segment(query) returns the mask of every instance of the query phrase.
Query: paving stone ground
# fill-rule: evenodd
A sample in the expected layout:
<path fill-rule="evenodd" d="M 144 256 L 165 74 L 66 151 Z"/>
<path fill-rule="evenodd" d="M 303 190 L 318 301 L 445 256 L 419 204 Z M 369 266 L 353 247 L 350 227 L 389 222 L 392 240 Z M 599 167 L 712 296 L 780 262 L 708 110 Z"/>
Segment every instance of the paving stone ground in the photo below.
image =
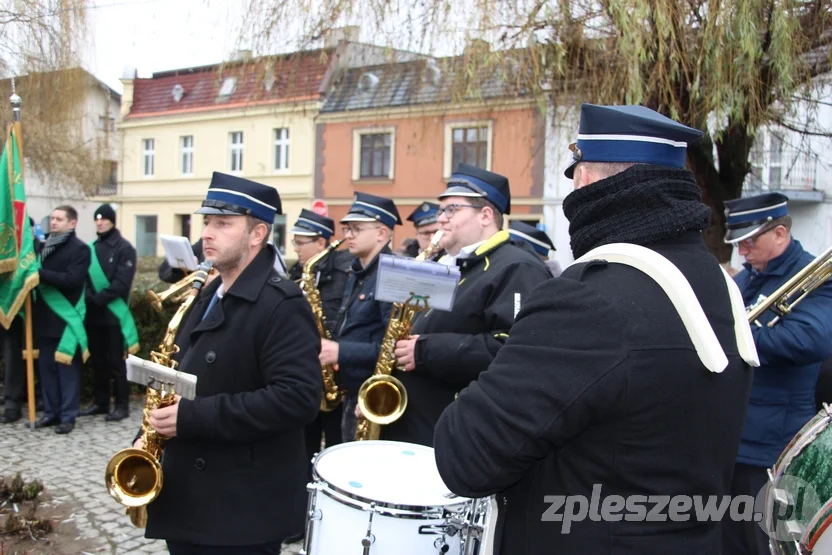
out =
<path fill-rule="evenodd" d="M 146 554 L 168 554 L 164 541 L 144 539 L 144 530 L 135 528 L 124 512 L 124 508 L 109 495 L 104 484 L 104 471 L 112 455 L 130 443 L 141 423 L 141 405 L 135 404 L 128 419 L 118 422 L 106 423 L 103 415 L 78 418 L 74 431 L 66 435 L 54 434 L 54 428 L 28 429 L 28 416 L 13 424 L 0 425 L 0 475 L 9 475 L 20 472 L 25 480 L 40 479 L 52 496 L 59 500 L 72 502 L 77 509 L 71 516 L 82 537 L 90 539 L 97 547 L 95 553 L 148 555 Z M 285 545 L 282 555 L 297 555 L 303 543 Z"/>

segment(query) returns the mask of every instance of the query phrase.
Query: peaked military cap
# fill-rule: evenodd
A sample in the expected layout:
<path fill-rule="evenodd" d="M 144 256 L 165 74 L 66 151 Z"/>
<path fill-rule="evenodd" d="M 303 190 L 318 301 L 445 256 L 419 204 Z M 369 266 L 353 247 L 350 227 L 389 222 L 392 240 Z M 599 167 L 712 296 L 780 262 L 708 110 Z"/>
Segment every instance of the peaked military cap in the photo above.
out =
<path fill-rule="evenodd" d="M 553 243 L 547 234 L 543 231 L 534 226 L 518 220 L 510 221 L 509 228 L 509 235 L 525 241 L 540 255 L 547 256 L 550 250 L 556 250 Z"/>
<path fill-rule="evenodd" d="M 339 221 L 343 223 L 354 222 L 379 222 L 384 224 L 391 228 L 402 223 L 397 208 L 392 200 L 374 195 L 359 192 L 355 195 L 353 203 L 349 210 L 348 214 Z"/>
<path fill-rule="evenodd" d="M 504 176 L 463 163 L 460 163 L 448 181 L 448 188 L 437 198 L 441 199 L 448 197 L 463 197 L 482 198 L 489 201 L 503 214 L 510 214 L 510 195 L 509 180 Z"/>
<path fill-rule="evenodd" d="M 788 215 L 788 197 L 780 193 L 768 193 L 750 197 L 727 201 L 725 203 L 726 227 L 727 231 L 724 239 L 726 243 L 733 244 L 752 237 L 760 233 L 775 219 Z"/>
<path fill-rule="evenodd" d="M 217 172 L 213 172 L 206 199 L 196 214 L 231 215 L 249 215 L 260 219 L 269 224 L 274 224 L 275 214 L 282 214 L 281 203 L 278 192 L 275 188 L 242 178 Z"/>
<path fill-rule="evenodd" d="M 300 216 L 294 225 L 290 230 L 290 233 L 297 235 L 315 237 L 319 236 L 329 240 L 334 234 L 334 221 L 330 218 L 318 214 L 310 210 L 302 209 Z"/>
<path fill-rule="evenodd" d="M 573 179 L 574 167 L 580 162 L 621 162 L 642 163 L 684 168 L 687 145 L 701 137 L 702 132 L 679 123 L 651 109 L 637 105 L 615 106 L 604 106 L 585 103 L 581 107 L 579 130 L 577 142 L 569 146 L 574 158 L 563 174 L 569 179 Z"/>
<path fill-rule="evenodd" d="M 424 202 L 409 215 L 407 219 L 413 222 L 416 227 L 419 227 L 437 222 L 439 214 L 439 205 L 431 202 Z"/>

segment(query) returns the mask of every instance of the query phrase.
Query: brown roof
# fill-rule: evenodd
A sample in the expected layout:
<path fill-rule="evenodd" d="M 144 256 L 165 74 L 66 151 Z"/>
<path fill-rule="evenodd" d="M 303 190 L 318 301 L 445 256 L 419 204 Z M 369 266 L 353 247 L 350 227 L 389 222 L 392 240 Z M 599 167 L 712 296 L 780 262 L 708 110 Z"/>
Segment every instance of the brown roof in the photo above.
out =
<path fill-rule="evenodd" d="M 321 49 L 282 56 L 264 57 L 245 62 L 234 62 L 156 73 L 150 78 L 138 78 L 134 80 L 133 104 L 127 119 L 248 106 L 320 99 L 320 88 L 335 49 Z M 226 78 L 236 79 L 233 91 L 229 96 L 220 97 L 219 93 Z M 175 100 L 173 92 L 176 85 L 180 85 L 183 91 L 180 101 Z"/>

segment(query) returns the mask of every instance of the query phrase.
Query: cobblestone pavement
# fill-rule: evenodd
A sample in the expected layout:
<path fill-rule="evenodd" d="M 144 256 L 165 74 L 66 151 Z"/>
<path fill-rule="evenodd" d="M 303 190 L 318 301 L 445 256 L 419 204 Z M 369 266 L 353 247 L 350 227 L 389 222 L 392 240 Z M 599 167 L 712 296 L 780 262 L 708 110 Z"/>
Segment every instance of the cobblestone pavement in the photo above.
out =
<path fill-rule="evenodd" d="M 124 508 L 107 493 L 104 483 L 104 471 L 109 460 L 116 451 L 129 445 L 141 423 L 141 406 L 137 404 L 131 407 L 131 417 L 120 422 L 106 423 L 103 415 L 78 418 L 74 431 L 67 435 L 55 434 L 52 427 L 32 431 L 27 427 L 28 417 L 24 407 L 24 418 L 13 424 L 0 425 L 0 476 L 20 472 L 26 480 L 39 478 L 54 497 L 74 502 L 76 510 L 71 516 L 83 538 L 88 538 L 99 546 L 95 553 L 126 554 L 168 554 L 163 541 L 144 539 L 142 530 L 134 527 L 124 512 Z M 301 542 L 284 546 L 283 555 L 297 555 L 302 546 Z"/>

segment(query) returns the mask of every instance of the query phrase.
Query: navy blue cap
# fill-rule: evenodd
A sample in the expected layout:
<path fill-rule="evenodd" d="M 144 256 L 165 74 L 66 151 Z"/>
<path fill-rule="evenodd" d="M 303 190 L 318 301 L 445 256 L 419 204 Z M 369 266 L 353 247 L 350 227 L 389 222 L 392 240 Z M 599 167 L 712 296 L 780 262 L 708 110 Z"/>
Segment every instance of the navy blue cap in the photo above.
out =
<path fill-rule="evenodd" d="M 416 228 L 437 222 L 439 214 L 439 205 L 431 202 L 424 202 L 409 215 L 407 219 L 413 222 Z"/>
<path fill-rule="evenodd" d="M 318 214 L 310 210 L 302 209 L 300 216 L 294 225 L 290 230 L 290 233 L 297 235 L 315 237 L 319 236 L 329 240 L 334 234 L 334 221 L 330 218 Z"/>
<path fill-rule="evenodd" d="M 547 234 L 543 231 L 534 226 L 518 220 L 512 220 L 509 225 L 509 234 L 514 237 L 526 241 L 539 255 L 548 256 L 549 250 L 556 250 L 553 243 Z"/>
<path fill-rule="evenodd" d="M 585 103 L 581 106 L 579 131 L 577 142 L 569 146 L 574 158 L 563 174 L 572 180 L 575 165 L 580 162 L 642 163 L 684 168 L 687 145 L 701 137 L 703 132 L 681 124 L 651 109 L 639 105 L 616 106 L 604 106 Z"/>
<path fill-rule="evenodd" d="M 788 197 L 780 193 L 768 193 L 734 200 L 725 201 L 726 231 L 724 242 L 732 244 L 753 237 L 761 232 L 775 219 L 788 215 Z"/>
<path fill-rule="evenodd" d="M 282 214 L 279 194 L 275 188 L 242 178 L 217 172 L 213 172 L 206 199 L 196 214 L 231 215 L 249 215 L 260 219 L 269 224 L 274 224 L 275 214 Z"/>
<path fill-rule="evenodd" d="M 501 175 L 473 166 L 464 163 L 460 163 L 448 181 L 448 188 L 437 198 L 455 197 L 472 197 L 483 198 L 489 201 L 503 214 L 510 214 L 510 191 L 508 179 Z"/>
<path fill-rule="evenodd" d="M 389 199 L 365 193 L 358 192 L 355 195 L 353 203 L 349 210 L 348 214 L 339 221 L 343 223 L 354 222 L 379 222 L 384 224 L 391 228 L 398 224 L 402 224 L 398 211 L 393 201 Z"/>

